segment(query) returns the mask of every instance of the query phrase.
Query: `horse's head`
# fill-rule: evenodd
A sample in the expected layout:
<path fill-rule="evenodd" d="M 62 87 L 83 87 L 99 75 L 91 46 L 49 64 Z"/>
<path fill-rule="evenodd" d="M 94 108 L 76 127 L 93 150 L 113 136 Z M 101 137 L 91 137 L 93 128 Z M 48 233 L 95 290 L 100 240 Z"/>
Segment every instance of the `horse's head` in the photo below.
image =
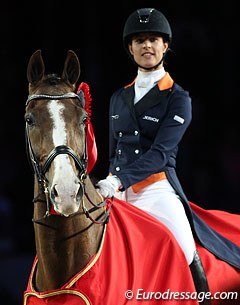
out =
<path fill-rule="evenodd" d="M 66 57 L 63 70 L 61 77 L 54 74 L 45 75 L 45 65 L 39 49 L 31 57 L 28 64 L 27 73 L 27 77 L 29 84 L 29 96 L 26 105 L 26 111 L 25 115 L 27 147 L 29 157 L 39 184 L 50 199 L 55 211 L 61 215 L 68 216 L 78 211 L 83 194 L 83 188 L 82 179 L 85 179 L 87 158 L 86 145 L 85 125 L 87 118 L 87 114 L 85 110 L 82 106 L 80 97 L 74 93 L 80 74 L 80 66 L 79 61 L 75 53 L 69 50 Z"/>

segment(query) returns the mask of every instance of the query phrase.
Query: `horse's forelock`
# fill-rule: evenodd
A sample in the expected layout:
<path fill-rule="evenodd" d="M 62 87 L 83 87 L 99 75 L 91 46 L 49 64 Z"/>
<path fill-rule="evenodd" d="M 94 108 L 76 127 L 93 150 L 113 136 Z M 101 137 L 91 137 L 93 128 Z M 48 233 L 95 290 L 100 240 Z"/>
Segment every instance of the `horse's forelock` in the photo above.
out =
<path fill-rule="evenodd" d="M 49 74 L 45 76 L 43 80 L 44 83 L 51 85 L 51 86 L 60 84 L 64 83 L 64 82 L 60 76 L 56 74 Z"/>

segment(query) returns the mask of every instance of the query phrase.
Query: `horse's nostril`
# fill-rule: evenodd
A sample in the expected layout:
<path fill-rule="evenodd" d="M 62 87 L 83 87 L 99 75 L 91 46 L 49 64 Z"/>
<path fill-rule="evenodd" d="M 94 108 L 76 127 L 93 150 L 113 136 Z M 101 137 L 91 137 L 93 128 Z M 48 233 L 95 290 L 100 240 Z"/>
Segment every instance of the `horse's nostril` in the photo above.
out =
<path fill-rule="evenodd" d="M 76 198 L 77 202 L 81 200 L 83 196 L 83 187 L 81 183 L 80 182 L 79 187 Z"/>
<path fill-rule="evenodd" d="M 58 193 L 56 188 L 56 184 L 52 187 L 51 192 L 51 198 L 54 199 L 57 197 L 58 197 Z"/>
<path fill-rule="evenodd" d="M 58 191 L 57 193 L 56 185 L 54 185 L 53 190 L 55 196 L 58 196 Z"/>

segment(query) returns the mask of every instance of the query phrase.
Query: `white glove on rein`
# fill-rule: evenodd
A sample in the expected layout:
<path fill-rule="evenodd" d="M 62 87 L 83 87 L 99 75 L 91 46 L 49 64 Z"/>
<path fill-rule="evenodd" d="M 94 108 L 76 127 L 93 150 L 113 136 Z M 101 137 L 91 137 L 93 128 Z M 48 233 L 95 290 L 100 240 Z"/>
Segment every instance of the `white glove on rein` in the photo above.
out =
<path fill-rule="evenodd" d="M 98 188 L 101 195 L 106 198 L 110 198 L 114 196 L 115 192 L 118 190 L 121 185 L 121 183 L 120 179 L 116 176 L 107 176 L 106 179 L 100 180 L 96 185 L 97 189 Z"/>

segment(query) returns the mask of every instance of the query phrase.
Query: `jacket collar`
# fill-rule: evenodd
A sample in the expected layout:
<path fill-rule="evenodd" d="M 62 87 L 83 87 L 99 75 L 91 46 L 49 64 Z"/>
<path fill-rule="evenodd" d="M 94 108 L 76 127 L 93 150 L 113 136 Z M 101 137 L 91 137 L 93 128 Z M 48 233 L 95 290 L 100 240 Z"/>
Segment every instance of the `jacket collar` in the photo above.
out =
<path fill-rule="evenodd" d="M 161 78 L 158 82 L 158 86 L 159 90 L 162 90 L 160 91 L 164 90 L 171 89 L 173 85 L 174 81 L 173 80 L 169 74 L 170 73 L 166 72 L 163 78 Z"/>
<path fill-rule="evenodd" d="M 174 81 L 173 80 L 167 71 L 164 76 L 158 81 L 158 87 L 160 91 L 164 90 L 171 89 L 173 85 Z M 136 77 L 132 82 L 124 87 L 125 89 L 134 85 L 136 81 Z"/>

